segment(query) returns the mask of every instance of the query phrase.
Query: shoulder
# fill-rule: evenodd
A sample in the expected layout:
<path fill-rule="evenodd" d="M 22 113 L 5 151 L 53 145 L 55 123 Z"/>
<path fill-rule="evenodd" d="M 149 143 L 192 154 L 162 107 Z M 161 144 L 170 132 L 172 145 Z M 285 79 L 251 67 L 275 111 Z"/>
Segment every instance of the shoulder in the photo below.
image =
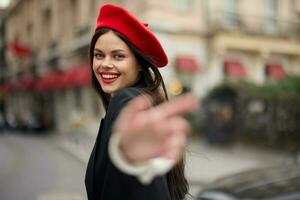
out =
<path fill-rule="evenodd" d="M 124 99 L 128 99 L 126 98 L 132 99 L 137 96 L 143 93 L 142 92 L 140 89 L 132 87 L 128 87 L 130 88 L 125 88 L 119 91 L 115 94 L 111 100 L 111 103 L 116 103 L 114 102 Z"/>
<path fill-rule="evenodd" d="M 129 88 L 125 88 L 117 92 L 113 97 L 110 102 L 108 106 L 107 113 L 117 113 L 130 101 L 134 98 L 142 94 L 142 92 L 140 89 L 131 87 Z"/>

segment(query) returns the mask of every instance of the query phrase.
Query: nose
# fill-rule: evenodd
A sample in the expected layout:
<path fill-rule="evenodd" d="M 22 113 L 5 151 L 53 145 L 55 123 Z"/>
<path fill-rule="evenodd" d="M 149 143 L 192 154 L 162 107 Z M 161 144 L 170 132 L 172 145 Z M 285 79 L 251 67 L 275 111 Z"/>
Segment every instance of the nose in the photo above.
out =
<path fill-rule="evenodd" d="M 102 63 L 101 62 L 102 67 L 107 68 L 112 68 L 114 66 L 110 58 L 109 57 L 108 55 L 106 58 L 105 56 L 105 58 Z"/>

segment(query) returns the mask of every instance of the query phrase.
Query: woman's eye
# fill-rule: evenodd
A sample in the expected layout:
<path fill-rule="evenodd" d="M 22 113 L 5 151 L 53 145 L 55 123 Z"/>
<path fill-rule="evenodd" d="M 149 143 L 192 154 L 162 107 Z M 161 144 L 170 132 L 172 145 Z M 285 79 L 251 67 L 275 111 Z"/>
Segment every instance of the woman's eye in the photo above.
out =
<path fill-rule="evenodd" d="M 104 58 L 104 55 L 99 53 L 94 53 L 94 57 L 97 59 L 101 59 Z"/>
<path fill-rule="evenodd" d="M 119 54 L 120 55 L 116 55 L 113 57 L 117 60 L 121 60 L 125 58 L 125 55 Z"/>

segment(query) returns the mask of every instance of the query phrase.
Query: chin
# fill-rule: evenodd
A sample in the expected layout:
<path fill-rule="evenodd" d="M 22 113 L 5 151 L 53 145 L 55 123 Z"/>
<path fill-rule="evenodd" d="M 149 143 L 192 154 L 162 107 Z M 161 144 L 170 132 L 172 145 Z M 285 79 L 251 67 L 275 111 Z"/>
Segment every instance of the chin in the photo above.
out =
<path fill-rule="evenodd" d="M 107 94 L 112 95 L 121 89 L 113 88 L 102 87 L 102 90 Z"/>
<path fill-rule="evenodd" d="M 107 94 L 111 95 L 116 92 L 115 90 L 105 89 L 102 90 Z"/>

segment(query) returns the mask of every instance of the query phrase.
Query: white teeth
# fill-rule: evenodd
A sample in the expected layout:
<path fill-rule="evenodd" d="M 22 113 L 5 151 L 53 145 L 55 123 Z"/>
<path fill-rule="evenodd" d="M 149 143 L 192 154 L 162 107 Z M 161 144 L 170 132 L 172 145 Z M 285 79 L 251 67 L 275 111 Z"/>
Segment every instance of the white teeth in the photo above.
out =
<path fill-rule="evenodd" d="M 102 77 L 106 79 L 113 79 L 119 77 L 116 75 L 106 74 L 102 74 Z"/>

